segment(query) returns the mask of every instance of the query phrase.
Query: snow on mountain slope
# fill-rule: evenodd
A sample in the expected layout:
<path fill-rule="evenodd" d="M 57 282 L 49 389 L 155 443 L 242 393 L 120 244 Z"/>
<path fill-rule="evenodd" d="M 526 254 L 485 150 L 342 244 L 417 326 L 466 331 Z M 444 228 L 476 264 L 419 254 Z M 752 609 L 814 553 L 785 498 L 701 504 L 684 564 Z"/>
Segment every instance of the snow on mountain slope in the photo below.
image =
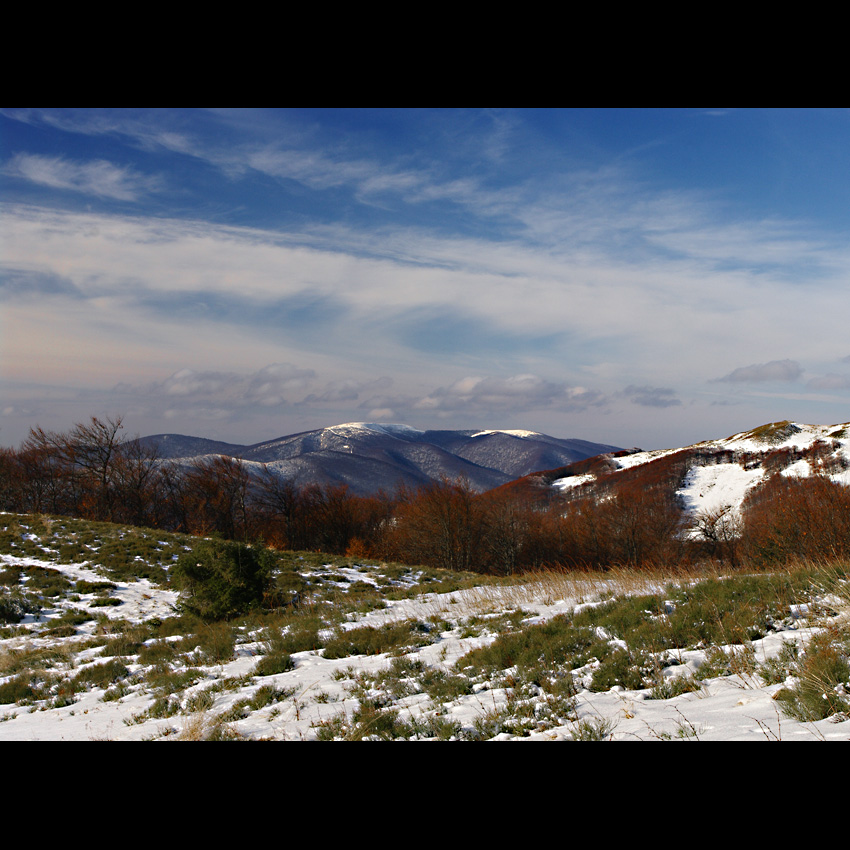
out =
<path fill-rule="evenodd" d="M 345 423 L 325 430 L 342 435 L 350 434 L 355 436 L 370 432 L 402 439 L 417 439 L 423 436 L 425 432 L 406 425 L 398 424 L 352 423 Z"/>
<path fill-rule="evenodd" d="M 685 485 L 678 493 L 688 511 L 694 514 L 701 513 L 712 513 L 739 508 L 750 488 L 761 482 L 765 476 L 765 471 L 761 467 L 749 470 L 736 463 L 724 463 L 708 467 L 693 467 L 688 474 Z"/>
<path fill-rule="evenodd" d="M 0 741 L 167 741 L 200 740 L 216 727 L 244 741 L 314 741 L 335 717 L 352 717 L 361 709 L 355 683 L 374 680 L 406 662 L 409 675 L 452 676 L 456 662 L 472 650 L 491 645 L 497 638 L 501 615 L 522 608 L 524 629 L 598 605 L 600 600 L 624 593 L 659 592 L 651 578 L 624 591 L 614 579 L 543 575 L 522 585 L 497 585 L 388 599 L 384 607 L 351 615 L 344 628 L 380 628 L 398 622 L 441 623 L 431 642 L 408 648 L 403 658 L 385 654 L 330 657 L 321 649 L 293 653 L 291 669 L 270 675 L 256 673 L 265 650 L 265 632 L 240 627 L 230 660 L 208 661 L 198 649 L 191 654 L 191 668 L 175 670 L 189 675 L 164 698 L 156 688 L 163 675 L 152 660 L 144 661 L 137 646 L 126 656 L 104 655 L 103 641 L 88 644 L 101 619 L 79 626 L 74 637 L 40 637 L 37 632 L 71 605 L 61 600 L 39 616 L 29 615 L 18 628 L 22 634 L 0 639 L 0 654 L 32 652 L 37 644 L 48 659 L 51 647 L 59 660 L 49 673 L 59 681 L 112 664 L 126 666 L 120 683 L 71 687 L 65 696 L 0 703 Z M 731 658 L 751 651 L 753 668 L 702 676 L 698 689 L 665 699 L 647 689 L 590 690 L 597 659 L 571 672 L 577 690 L 565 718 L 544 723 L 561 704 L 543 687 L 523 694 L 511 675 L 511 686 L 498 670 L 466 692 L 441 695 L 434 703 L 418 684 L 393 696 L 388 710 L 421 729 L 410 740 L 437 740 L 427 725 L 430 716 L 457 730 L 451 740 L 574 741 L 590 730 L 611 741 L 847 741 L 849 721 L 842 715 L 807 723 L 782 715 L 777 694 L 792 681 L 767 684 L 756 671 L 778 657 L 787 643 L 805 647 L 820 626 L 797 606 L 779 628 L 743 647 L 726 646 Z M 177 594 L 142 582 L 114 581 L 111 593 L 122 605 L 97 611 L 135 626 L 171 616 Z M 303 574 L 340 587 L 366 583 L 379 587 L 393 586 L 378 566 L 343 567 L 303 565 Z M 662 674 L 668 686 L 710 668 L 708 648 L 668 652 Z M 92 566 L 59 564 L 45 553 L 42 560 L 0 554 L 0 568 L 27 567 L 59 571 L 72 580 L 104 580 Z M 496 717 L 509 717 L 519 706 L 542 727 L 487 732 Z M 146 640 L 148 650 L 182 640 L 182 636 Z M 92 595 L 84 595 L 72 605 L 77 611 L 90 604 Z M 411 570 L 406 586 L 415 587 L 419 575 Z M 0 686 L 15 678 L 0 673 Z M 601 640 L 616 642 L 600 629 Z M 469 630 L 474 619 L 485 625 Z"/>
<path fill-rule="evenodd" d="M 732 517 L 737 513 L 750 490 L 774 474 L 798 477 L 822 474 L 837 482 L 850 486 L 850 423 L 825 426 L 780 421 L 722 439 L 702 442 L 685 448 L 636 453 L 611 457 L 603 473 L 582 473 L 556 479 L 551 486 L 565 493 L 575 493 L 601 479 L 611 480 L 626 472 L 638 477 L 641 469 L 679 454 L 688 468 L 677 494 L 685 509 L 694 515 L 730 511 Z"/>
<path fill-rule="evenodd" d="M 265 466 L 282 477 L 298 480 L 299 484 L 344 484 L 356 495 L 370 495 L 380 491 L 391 492 L 400 484 L 415 488 L 436 480 L 463 478 L 476 491 L 490 490 L 536 470 L 575 462 L 604 452 L 615 451 L 616 447 L 575 439 L 562 439 L 528 431 L 470 430 L 423 431 L 407 425 L 353 422 L 291 435 L 251 446 L 237 446 L 177 435 L 163 435 L 143 440 L 144 444 L 158 447 L 162 458 L 194 463 L 205 455 L 222 454 L 240 458 L 249 469 Z"/>
<path fill-rule="evenodd" d="M 537 432 L 522 430 L 485 430 L 472 435 L 473 439 L 484 436 L 488 436 L 494 434 L 504 434 L 522 439 L 540 437 L 544 436 Z"/>

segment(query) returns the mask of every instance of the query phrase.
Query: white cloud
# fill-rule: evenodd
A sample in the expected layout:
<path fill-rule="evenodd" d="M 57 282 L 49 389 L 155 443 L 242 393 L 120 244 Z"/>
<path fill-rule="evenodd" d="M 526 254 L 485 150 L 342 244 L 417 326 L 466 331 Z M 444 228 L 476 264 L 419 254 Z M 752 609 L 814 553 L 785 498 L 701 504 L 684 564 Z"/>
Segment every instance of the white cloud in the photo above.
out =
<path fill-rule="evenodd" d="M 389 167 L 378 162 L 365 159 L 355 159 L 340 155 L 334 156 L 324 152 L 304 151 L 293 149 L 266 148 L 245 155 L 245 163 L 252 169 L 276 178 L 290 179 L 320 190 L 350 185 L 365 195 L 406 192 L 420 187 L 425 179 L 424 175 L 411 171 Z"/>
<path fill-rule="evenodd" d="M 170 109 L 166 108 L 0 108 L 0 113 L 8 118 L 36 126 L 44 125 L 68 133 L 92 137 L 109 136 L 129 140 L 132 145 L 147 150 L 159 149 L 201 157 L 201 149 L 190 135 L 168 126 Z"/>
<path fill-rule="evenodd" d="M 316 373 L 311 369 L 301 368 L 291 364 L 273 364 L 251 374 L 183 369 L 162 381 L 141 386 L 119 385 L 118 390 L 124 393 L 135 393 L 152 399 L 187 400 L 196 406 L 199 401 L 212 402 L 231 409 L 248 406 L 274 407 L 286 404 L 289 393 L 300 393 L 313 382 Z"/>
<path fill-rule="evenodd" d="M 605 400 L 599 393 L 557 382 L 549 381 L 531 373 L 507 377 L 466 377 L 447 387 L 440 388 L 415 402 L 414 409 L 419 411 L 462 412 L 509 412 L 550 408 L 560 410 L 577 410 L 600 404 Z"/>
<path fill-rule="evenodd" d="M 21 153 L 13 157 L 3 169 L 6 175 L 51 188 L 76 192 L 114 200 L 133 201 L 156 190 L 159 184 L 156 179 L 140 175 L 131 169 L 121 167 L 103 160 L 80 162 L 64 158 Z"/>
<path fill-rule="evenodd" d="M 112 385 L 122 382 L 144 383 L 142 372 L 173 375 L 159 390 L 174 401 L 212 400 L 277 409 L 292 404 L 324 409 L 354 403 L 404 416 L 430 413 L 460 418 L 470 412 L 585 409 L 632 383 L 630 415 L 653 415 L 652 407 L 679 407 L 718 374 L 729 387 L 753 382 L 801 380 L 804 371 L 797 361 L 755 362 L 764 351 L 785 351 L 790 338 L 806 363 L 835 363 L 834 345 L 846 338 L 845 319 L 834 306 L 845 285 L 850 262 L 844 245 L 813 239 L 799 222 L 733 221 L 704 197 L 686 193 L 648 193 L 620 169 L 608 167 L 556 176 L 545 186 L 517 182 L 502 187 L 398 161 L 386 163 L 362 155 L 268 147 L 211 153 L 180 134 L 151 127 L 133 138 L 199 156 L 224 168 L 254 169 L 320 189 L 344 186 L 364 196 L 387 195 L 411 204 L 447 200 L 468 212 L 472 232 L 497 215 L 513 223 L 499 238 L 440 237 L 436 231 L 392 225 L 376 230 L 325 224 L 290 233 L 178 220 L 68 214 L 8 204 L 0 213 L 4 244 L 2 268 L 34 283 L 39 275 L 54 283 L 39 290 L 39 315 L 23 302 L 27 291 L 0 282 L 7 354 L 1 365 L 9 374 Z M 148 178 L 116 166 L 21 155 L 8 164 L 23 180 L 130 201 L 157 188 Z M 299 387 L 254 372 L 258 364 L 277 361 L 308 364 L 316 377 Z M 450 358 L 407 331 L 424 327 L 439 329 L 448 316 L 458 345 Z M 384 374 L 399 391 L 367 384 Z M 115 116 L 98 125 L 97 132 L 117 132 Z"/>

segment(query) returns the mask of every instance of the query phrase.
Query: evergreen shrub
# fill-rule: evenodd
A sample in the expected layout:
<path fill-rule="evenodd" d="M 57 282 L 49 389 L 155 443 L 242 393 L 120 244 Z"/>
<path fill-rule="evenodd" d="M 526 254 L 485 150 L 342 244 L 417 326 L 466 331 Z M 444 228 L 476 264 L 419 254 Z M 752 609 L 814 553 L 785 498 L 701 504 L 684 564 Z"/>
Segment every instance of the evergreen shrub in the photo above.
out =
<path fill-rule="evenodd" d="M 184 553 L 175 564 L 172 575 L 175 584 L 182 593 L 180 609 L 209 622 L 233 619 L 261 606 L 271 588 L 274 557 L 269 551 L 230 541 L 210 540 L 198 544 L 192 552 Z"/>

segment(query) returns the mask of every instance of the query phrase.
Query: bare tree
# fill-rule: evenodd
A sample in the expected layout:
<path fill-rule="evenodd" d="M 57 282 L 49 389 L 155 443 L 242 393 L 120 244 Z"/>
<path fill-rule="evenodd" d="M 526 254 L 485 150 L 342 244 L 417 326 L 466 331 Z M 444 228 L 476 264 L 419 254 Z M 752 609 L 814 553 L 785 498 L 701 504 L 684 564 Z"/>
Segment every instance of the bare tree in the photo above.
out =
<path fill-rule="evenodd" d="M 122 445 L 114 460 L 115 466 L 112 483 L 116 492 L 117 506 L 115 513 L 124 521 L 137 526 L 149 526 L 156 527 L 162 523 L 166 515 L 163 496 L 165 490 L 162 466 L 159 462 L 158 449 L 154 446 L 146 446 L 138 438 Z"/>
<path fill-rule="evenodd" d="M 88 424 L 77 424 L 62 441 L 66 461 L 73 470 L 81 473 L 87 487 L 90 505 L 89 511 L 96 520 L 113 521 L 116 501 L 114 485 L 118 454 L 124 441 L 122 417 L 102 419 L 92 417 Z"/>
<path fill-rule="evenodd" d="M 248 542 L 252 536 L 251 515 L 249 504 L 252 479 L 243 460 L 226 456 L 216 456 L 203 460 L 187 472 L 183 483 L 189 508 L 187 516 L 190 533 L 203 534 L 218 533 L 227 539 Z"/>
<path fill-rule="evenodd" d="M 698 513 L 693 519 L 690 525 L 690 530 L 697 541 L 703 543 L 707 549 L 709 555 L 723 562 L 727 562 L 733 567 L 738 566 L 739 561 L 738 552 L 741 535 L 741 521 L 732 507 L 727 505 L 719 508 Z"/>

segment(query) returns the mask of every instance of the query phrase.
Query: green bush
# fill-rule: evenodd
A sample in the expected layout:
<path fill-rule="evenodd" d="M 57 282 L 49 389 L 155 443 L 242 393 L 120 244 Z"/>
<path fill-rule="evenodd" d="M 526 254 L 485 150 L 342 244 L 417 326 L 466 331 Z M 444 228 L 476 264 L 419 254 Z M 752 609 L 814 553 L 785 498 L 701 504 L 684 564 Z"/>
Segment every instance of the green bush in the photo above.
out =
<path fill-rule="evenodd" d="M 106 663 L 92 665 L 84 668 L 75 676 L 73 681 L 74 685 L 83 687 L 90 686 L 105 690 L 113 685 L 129 676 L 130 670 L 118 659 L 116 658 Z"/>
<path fill-rule="evenodd" d="M 59 597 L 73 590 L 73 585 L 60 571 L 36 566 L 25 566 L 23 569 L 28 578 L 27 585 L 28 591 L 50 599 Z"/>
<path fill-rule="evenodd" d="M 780 691 L 777 696 L 786 714 L 804 722 L 817 721 L 837 715 L 846 715 L 850 710 L 850 698 L 846 695 L 850 687 L 850 662 L 847 657 L 847 646 L 835 640 L 835 636 L 828 632 L 813 638 L 799 663 L 796 672 L 797 681 L 794 687 Z"/>
<path fill-rule="evenodd" d="M 617 686 L 630 690 L 640 690 L 651 686 L 651 682 L 654 671 L 651 660 L 640 653 L 634 652 L 617 647 L 603 658 L 600 665 L 593 673 L 590 689 L 595 692 L 606 692 Z"/>
<path fill-rule="evenodd" d="M 201 626 L 177 644 L 177 648 L 186 651 L 195 651 L 203 663 L 215 665 L 228 663 L 234 656 L 236 640 L 236 634 L 233 627 L 224 621 Z"/>
<path fill-rule="evenodd" d="M 122 657 L 132 657 L 138 655 L 142 650 L 147 636 L 142 626 L 133 627 L 119 634 L 107 642 L 102 652 L 103 657 L 119 658 Z"/>
<path fill-rule="evenodd" d="M 20 622 L 24 619 L 25 615 L 35 608 L 31 603 L 27 601 L 23 595 L 19 593 L 10 594 L 2 593 L 0 596 L 0 623 L 5 624 L 16 624 Z"/>
<path fill-rule="evenodd" d="M 284 652 L 280 652 L 262 656 L 256 665 L 253 674 L 258 677 L 267 677 L 287 672 L 294 668 L 294 663 L 290 655 Z"/>
<path fill-rule="evenodd" d="M 366 626 L 340 632 L 337 636 L 326 643 L 323 654 L 326 659 L 340 659 L 352 656 L 363 655 L 371 656 L 392 652 L 399 653 L 404 649 L 426 646 L 434 642 L 434 637 L 428 624 L 412 621 L 404 621 L 397 623 L 390 623 L 377 628 Z"/>
<path fill-rule="evenodd" d="M 456 671 L 472 675 L 491 675 L 497 672 L 515 667 L 525 674 L 530 673 L 536 678 L 541 676 L 541 670 L 549 677 L 562 668 L 570 670 L 586 664 L 591 657 L 605 651 L 607 646 L 597 637 L 595 628 L 589 625 L 575 626 L 570 616 L 559 615 L 544 623 L 533 625 L 511 634 L 501 635 L 491 644 L 471 651 L 457 662 Z"/>
<path fill-rule="evenodd" d="M 175 564 L 172 574 L 174 582 L 182 594 L 180 609 L 208 621 L 218 621 L 232 619 L 262 605 L 272 586 L 273 555 L 269 551 L 230 541 L 202 541 L 192 552 L 183 554 Z"/>
<path fill-rule="evenodd" d="M 23 673 L 12 678 L 0 686 L 0 705 L 31 702 L 39 698 L 41 694 L 36 677 L 31 673 Z"/>

